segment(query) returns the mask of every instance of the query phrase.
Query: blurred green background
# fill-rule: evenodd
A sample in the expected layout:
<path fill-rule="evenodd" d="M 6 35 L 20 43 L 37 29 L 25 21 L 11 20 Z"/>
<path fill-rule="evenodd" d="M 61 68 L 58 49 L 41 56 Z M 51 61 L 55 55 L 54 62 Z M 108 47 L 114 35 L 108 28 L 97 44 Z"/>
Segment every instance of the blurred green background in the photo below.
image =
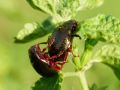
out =
<path fill-rule="evenodd" d="M 44 37 L 34 41 L 30 42 L 26 44 L 15 44 L 14 42 L 14 38 L 17 34 L 20 29 L 23 28 L 24 24 L 30 22 L 38 21 L 40 22 L 47 18 L 47 15 L 38 11 L 32 9 L 26 1 L 27 0 L 0 0 L 0 90 L 31 90 L 31 88 L 34 84 L 40 77 L 41 76 L 37 74 L 32 67 L 29 61 L 28 54 L 28 48 L 32 45 L 38 42 L 42 42 L 42 41 L 47 39 L 47 37 Z M 106 66 L 102 64 L 96 64 L 88 71 L 86 76 L 88 80 L 88 83 L 90 86 L 95 83 L 100 87 L 104 86 L 108 86 L 109 87 L 105 90 L 120 90 L 120 82 L 114 75 L 111 69 Z M 112 15 L 118 18 L 120 18 L 120 0 L 105 0 L 105 2 L 101 7 L 94 9 L 80 12 L 78 15 L 77 19 L 82 20 L 95 16 L 100 13 L 102 13 L 108 15 Z M 65 78 L 65 81 L 64 79 L 62 90 L 80 90 L 80 86 L 76 77 L 72 78 Z M 71 71 L 73 70 L 72 65 L 73 64 L 67 63 L 64 68 L 63 71 Z"/>

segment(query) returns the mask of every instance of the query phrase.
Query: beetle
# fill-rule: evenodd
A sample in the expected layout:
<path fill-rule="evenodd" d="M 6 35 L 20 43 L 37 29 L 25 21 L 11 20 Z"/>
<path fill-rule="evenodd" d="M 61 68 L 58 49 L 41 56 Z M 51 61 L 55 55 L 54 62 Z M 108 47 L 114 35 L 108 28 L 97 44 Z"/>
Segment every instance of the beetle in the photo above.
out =
<path fill-rule="evenodd" d="M 57 74 L 57 72 L 52 66 L 51 68 L 50 61 L 46 58 L 48 58 L 48 54 L 44 52 L 44 50 L 41 51 L 40 46 L 39 48 L 39 44 L 35 44 L 37 45 L 33 45 L 29 50 L 29 54 L 30 60 L 32 64 L 32 65 L 34 68 L 40 75 L 50 77 L 48 76 L 52 76 L 56 74 Z"/>
<path fill-rule="evenodd" d="M 81 37 L 75 34 L 76 30 L 77 32 L 78 23 L 74 20 L 71 20 L 67 21 L 62 24 L 56 28 L 48 39 L 47 42 L 40 43 L 32 46 L 29 50 L 29 56 L 32 64 L 36 71 L 43 76 L 51 76 L 60 71 L 65 63 L 67 62 L 66 60 L 69 52 L 72 52 L 72 43 L 73 37 L 79 37 L 79 38 Z M 45 47 L 42 51 L 39 46 L 41 44 L 48 44 L 48 52 L 44 52 L 46 51 L 46 49 Z"/>

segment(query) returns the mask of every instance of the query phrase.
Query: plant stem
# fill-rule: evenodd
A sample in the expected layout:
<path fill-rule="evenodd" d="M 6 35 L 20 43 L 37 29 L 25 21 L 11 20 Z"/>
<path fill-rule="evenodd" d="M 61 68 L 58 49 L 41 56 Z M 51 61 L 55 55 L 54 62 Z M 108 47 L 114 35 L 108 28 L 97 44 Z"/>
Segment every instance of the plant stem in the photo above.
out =
<path fill-rule="evenodd" d="M 80 71 L 76 72 L 68 72 L 64 74 L 65 79 L 67 77 L 72 77 L 77 76 L 79 79 L 82 89 L 83 90 L 89 90 L 88 85 L 86 80 L 85 73 L 84 71 Z"/>
<path fill-rule="evenodd" d="M 80 70 L 77 74 L 77 75 L 79 78 L 82 89 L 83 90 L 89 90 L 87 82 L 85 75 L 85 73 L 81 71 Z"/>
<path fill-rule="evenodd" d="M 86 49 L 83 54 L 80 60 L 81 62 L 81 68 L 82 68 L 87 64 L 91 57 L 92 53 L 92 49 L 86 48 Z"/>

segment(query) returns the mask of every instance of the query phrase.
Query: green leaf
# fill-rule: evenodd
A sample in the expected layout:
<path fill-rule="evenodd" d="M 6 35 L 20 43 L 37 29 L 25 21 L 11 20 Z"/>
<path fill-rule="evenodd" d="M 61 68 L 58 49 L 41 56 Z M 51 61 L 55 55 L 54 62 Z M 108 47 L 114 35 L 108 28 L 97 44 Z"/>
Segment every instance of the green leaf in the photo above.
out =
<path fill-rule="evenodd" d="M 80 24 L 80 28 L 78 32 L 77 33 L 84 39 L 91 39 L 99 41 L 109 42 L 116 43 L 120 43 L 120 20 L 112 16 L 108 15 L 109 16 L 103 15 L 99 15 L 93 18 L 89 19 L 88 19 L 84 21 L 83 20 Z"/>
<path fill-rule="evenodd" d="M 61 84 L 63 80 L 63 76 L 61 75 L 56 75 L 52 77 L 43 77 L 35 83 L 35 86 L 31 89 L 36 90 L 61 90 Z"/>
<path fill-rule="evenodd" d="M 90 89 L 91 90 L 106 90 L 107 86 L 100 87 L 100 88 L 95 84 L 94 83 Z"/>
<path fill-rule="evenodd" d="M 104 0 L 27 0 L 30 5 L 34 8 L 41 11 L 46 13 L 54 17 L 58 22 L 65 21 L 69 19 L 73 19 L 71 18 L 74 17 L 78 12 L 79 11 L 86 9 L 89 9 L 100 6 L 100 4 L 101 6 Z"/>
<path fill-rule="evenodd" d="M 77 7 L 79 7 L 78 10 L 90 9 L 94 9 L 93 8 L 101 6 L 103 4 L 104 0 L 78 0 L 79 1 L 80 5 Z M 77 0 L 76 0 L 76 1 L 77 1 Z"/>
<path fill-rule="evenodd" d="M 96 49 L 96 53 L 95 51 L 93 58 L 94 56 L 93 60 L 97 60 L 107 65 L 112 68 L 112 69 L 119 80 L 120 80 L 120 45 L 112 44 L 104 44 L 106 45 L 102 45 L 102 47 L 97 50 Z"/>
<path fill-rule="evenodd" d="M 48 34 L 54 30 L 55 26 L 55 24 L 51 21 L 51 17 L 49 17 L 49 18 L 45 20 L 42 24 L 37 23 L 33 22 L 35 23 L 28 23 L 24 25 L 24 28 L 19 31 L 17 36 L 15 38 L 15 43 L 25 43 L 36 39 L 44 36 Z"/>
<path fill-rule="evenodd" d="M 120 42 L 120 20 L 114 17 L 109 15 L 110 16 L 102 15 L 98 15 L 98 16 L 84 21 L 80 23 L 80 28 L 78 32 L 77 32 L 81 37 L 82 38 L 84 39 L 86 43 L 85 42 L 85 46 L 89 46 L 93 47 L 98 43 L 96 42 L 101 41 L 105 44 L 103 44 L 99 47 L 96 48 L 94 53 L 93 54 L 92 59 L 89 61 L 92 62 L 92 63 L 89 64 L 88 62 L 89 65 L 94 63 L 93 62 L 101 62 L 111 67 L 118 79 L 120 79 L 120 44 L 119 46 Z"/>
<path fill-rule="evenodd" d="M 54 5 L 53 0 L 27 0 L 27 1 L 33 8 L 41 11 L 49 14 L 52 15 L 53 10 L 51 9 L 53 9 L 52 5 L 53 3 Z"/>

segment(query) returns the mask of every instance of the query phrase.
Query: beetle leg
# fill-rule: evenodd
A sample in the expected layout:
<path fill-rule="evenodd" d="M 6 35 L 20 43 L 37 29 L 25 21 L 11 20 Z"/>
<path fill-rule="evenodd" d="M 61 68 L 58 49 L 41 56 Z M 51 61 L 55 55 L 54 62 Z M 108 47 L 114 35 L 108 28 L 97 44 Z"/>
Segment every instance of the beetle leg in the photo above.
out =
<path fill-rule="evenodd" d="M 79 35 L 75 34 L 76 35 L 72 35 L 72 37 L 78 37 L 81 41 L 81 37 Z"/>
<path fill-rule="evenodd" d="M 49 58 L 50 60 L 50 66 L 54 67 L 56 71 L 57 70 L 58 71 L 62 69 L 63 66 L 66 62 L 66 60 L 68 53 L 65 53 L 65 56 L 63 61 L 58 61 L 56 62 L 52 61 L 56 58 L 60 57 L 64 52 L 65 51 L 60 51 L 60 53 Z"/>
<path fill-rule="evenodd" d="M 60 57 L 64 52 L 65 51 L 60 51 L 60 53 L 56 55 L 51 56 L 49 59 L 54 60 L 56 58 Z"/>
<path fill-rule="evenodd" d="M 68 61 L 67 60 L 68 52 L 66 52 L 65 55 L 63 63 L 67 63 Z"/>
<path fill-rule="evenodd" d="M 49 58 L 49 57 L 48 53 L 44 53 L 44 57 L 47 61 Z"/>
<path fill-rule="evenodd" d="M 53 67 L 56 71 L 60 71 L 61 70 L 61 66 L 58 66 L 58 64 L 52 61 L 50 61 L 49 64 L 52 68 Z"/>
<path fill-rule="evenodd" d="M 50 65 L 53 67 L 55 67 L 53 68 L 57 71 L 60 71 L 62 68 L 62 64 L 61 66 L 60 61 L 56 62 L 52 62 Z"/>
<path fill-rule="evenodd" d="M 36 44 L 36 47 L 39 48 L 40 48 L 39 45 L 42 44 L 47 44 L 47 42 L 44 42 Z M 47 47 L 46 47 L 44 48 L 43 48 L 42 52 L 40 49 L 39 51 L 44 53 L 45 52 Z"/>
<path fill-rule="evenodd" d="M 65 60 L 67 60 L 68 52 L 66 52 L 65 55 L 64 59 L 62 60 L 64 61 L 60 61 L 54 62 L 56 64 L 54 65 L 56 69 L 61 70 L 63 66 L 67 61 Z M 51 57 L 52 61 L 53 60 L 56 58 L 60 57 L 64 52 L 65 51 L 60 51 L 60 53 L 56 55 Z"/>
<path fill-rule="evenodd" d="M 62 68 L 56 65 L 55 64 L 54 68 L 56 71 L 60 71 Z"/>
<path fill-rule="evenodd" d="M 43 48 L 42 52 L 45 52 L 46 50 L 46 48 Z"/>
<path fill-rule="evenodd" d="M 60 70 L 62 69 L 64 64 L 68 62 L 66 61 L 67 59 L 68 53 L 69 52 L 65 53 L 65 56 L 63 61 L 59 61 L 55 62 L 55 66 L 54 64 L 55 69 L 59 71 Z"/>
<path fill-rule="evenodd" d="M 56 63 L 55 61 L 54 67 L 57 71 L 61 70 L 63 67 L 63 65 L 67 62 L 65 61 L 57 61 Z"/>
<path fill-rule="evenodd" d="M 49 42 L 40 42 L 42 43 L 38 43 L 41 44 L 47 44 Z"/>
<path fill-rule="evenodd" d="M 41 59 L 46 60 L 44 61 L 48 61 L 50 57 L 49 57 L 48 53 L 45 52 L 46 48 L 44 48 L 41 52 L 40 46 L 39 48 L 39 44 L 37 44 L 33 46 L 34 48 L 34 52 L 37 56 L 38 57 Z"/>
<path fill-rule="evenodd" d="M 68 47 L 68 52 L 71 52 L 73 56 L 74 57 L 78 57 L 79 55 L 78 56 L 74 54 L 74 51 L 73 53 L 71 46 L 69 49 Z"/>

